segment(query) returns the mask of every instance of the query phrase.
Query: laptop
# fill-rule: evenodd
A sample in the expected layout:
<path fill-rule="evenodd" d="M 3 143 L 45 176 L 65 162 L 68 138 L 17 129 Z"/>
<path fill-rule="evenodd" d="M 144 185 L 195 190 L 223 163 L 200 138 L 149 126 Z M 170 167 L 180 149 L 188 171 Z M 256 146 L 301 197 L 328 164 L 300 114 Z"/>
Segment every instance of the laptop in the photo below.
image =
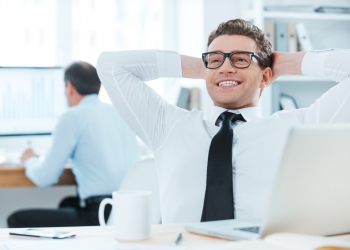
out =
<path fill-rule="evenodd" d="M 185 229 L 191 232 L 235 240 L 263 238 L 268 235 L 279 232 L 287 232 L 328 236 L 341 234 L 350 233 L 350 125 L 341 124 L 335 125 L 302 126 L 291 129 L 283 155 L 281 159 L 280 166 L 265 214 L 264 218 L 245 220 L 239 219 L 197 223 L 185 224 Z"/>

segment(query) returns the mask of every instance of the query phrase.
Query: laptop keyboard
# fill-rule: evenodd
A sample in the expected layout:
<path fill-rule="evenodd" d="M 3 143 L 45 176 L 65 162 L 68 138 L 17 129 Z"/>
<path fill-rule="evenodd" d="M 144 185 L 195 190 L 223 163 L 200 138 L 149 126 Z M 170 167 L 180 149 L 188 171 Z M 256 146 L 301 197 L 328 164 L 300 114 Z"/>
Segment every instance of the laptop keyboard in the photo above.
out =
<path fill-rule="evenodd" d="M 245 228 L 239 228 L 234 230 L 238 230 L 254 233 L 259 233 L 259 231 L 260 227 L 249 227 Z"/>

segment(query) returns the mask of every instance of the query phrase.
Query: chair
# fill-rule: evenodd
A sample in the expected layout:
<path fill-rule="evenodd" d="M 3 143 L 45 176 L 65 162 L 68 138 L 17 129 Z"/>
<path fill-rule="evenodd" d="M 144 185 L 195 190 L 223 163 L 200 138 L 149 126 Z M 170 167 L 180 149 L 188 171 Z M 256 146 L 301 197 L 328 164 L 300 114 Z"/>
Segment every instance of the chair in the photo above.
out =
<path fill-rule="evenodd" d="M 147 190 L 152 192 L 152 200 L 151 223 L 154 224 L 160 224 L 161 222 L 160 204 L 159 195 L 159 188 L 158 177 L 156 168 L 155 159 L 153 158 L 146 158 L 148 159 L 143 159 L 137 162 L 132 166 L 130 168 L 123 179 L 120 185 L 119 190 Z M 108 225 L 112 224 L 113 208 L 112 211 L 107 222 Z"/>

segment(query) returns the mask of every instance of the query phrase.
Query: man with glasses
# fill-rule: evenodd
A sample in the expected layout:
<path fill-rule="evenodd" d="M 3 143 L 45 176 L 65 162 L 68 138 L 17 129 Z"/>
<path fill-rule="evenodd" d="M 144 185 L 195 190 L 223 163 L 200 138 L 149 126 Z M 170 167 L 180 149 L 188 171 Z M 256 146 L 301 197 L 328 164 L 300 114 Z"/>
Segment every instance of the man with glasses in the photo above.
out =
<path fill-rule="evenodd" d="M 239 19 L 235 19 L 221 24 L 209 35 L 207 52 L 202 54 L 202 59 L 190 57 L 167 51 L 135 51 L 105 52 L 99 57 L 97 67 L 99 75 L 113 103 L 128 124 L 153 152 L 156 159 L 159 177 L 161 207 L 163 223 L 177 223 L 207 221 L 238 218 L 262 218 L 274 180 L 285 141 L 291 126 L 302 124 L 313 124 L 349 122 L 350 97 L 350 50 L 335 50 L 287 53 L 273 52 L 269 41 L 260 29 L 249 22 Z M 261 117 L 258 106 L 260 93 L 279 76 L 286 74 L 297 74 L 325 76 L 340 82 L 308 108 L 278 112 L 269 117 Z M 207 90 L 214 104 L 210 119 L 204 119 L 203 112 L 196 110 L 188 111 L 169 104 L 143 82 L 162 77 L 182 77 L 200 79 L 205 79 Z"/>

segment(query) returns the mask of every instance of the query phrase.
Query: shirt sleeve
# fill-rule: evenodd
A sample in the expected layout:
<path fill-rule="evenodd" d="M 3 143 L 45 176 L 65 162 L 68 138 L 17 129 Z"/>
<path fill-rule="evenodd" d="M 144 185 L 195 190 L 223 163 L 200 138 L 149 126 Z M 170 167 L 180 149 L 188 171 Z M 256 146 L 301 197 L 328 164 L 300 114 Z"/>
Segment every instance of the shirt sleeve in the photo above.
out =
<path fill-rule="evenodd" d="M 149 148 L 154 153 L 163 143 L 172 127 L 180 118 L 189 112 L 168 103 L 144 82 L 163 77 L 182 77 L 181 62 L 180 56 L 177 52 L 166 51 L 146 50 L 144 51 L 131 51 L 105 52 L 100 55 L 97 64 L 97 69 L 99 77 L 107 92 L 113 104 L 127 123 L 134 131 L 145 143 Z"/>
<path fill-rule="evenodd" d="M 67 112 L 62 116 L 57 125 L 53 134 L 53 142 L 51 147 L 45 157 L 45 159 L 42 163 L 38 158 L 34 157 L 29 158 L 25 163 L 26 172 L 26 176 L 38 186 L 41 187 L 47 187 L 55 184 L 58 182 L 67 161 L 72 155 L 77 144 L 77 139 L 79 135 L 78 123 L 72 113 Z"/>
<path fill-rule="evenodd" d="M 307 108 L 291 111 L 296 119 L 302 124 L 324 124 L 350 122 L 350 54 L 350 50 L 340 49 L 328 49 L 330 50 L 318 51 L 310 51 L 305 54 L 302 64 L 302 74 L 312 76 L 321 76 L 332 80 L 338 82 L 338 84 L 330 89 L 319 98 L 311 105 Z"/>

